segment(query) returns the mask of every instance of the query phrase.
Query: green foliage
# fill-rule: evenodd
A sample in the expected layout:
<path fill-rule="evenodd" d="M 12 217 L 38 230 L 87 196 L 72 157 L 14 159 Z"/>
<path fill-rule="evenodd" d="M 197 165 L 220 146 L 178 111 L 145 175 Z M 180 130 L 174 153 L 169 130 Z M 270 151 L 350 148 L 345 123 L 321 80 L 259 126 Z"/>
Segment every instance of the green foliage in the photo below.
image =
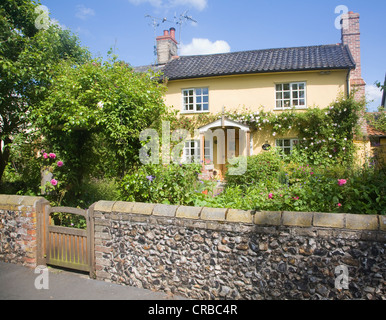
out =
<path fill-rule="evenodd" d="M 103 62 L 95 60 L 79 65 L 75 65 L 70 62 L 64 62 L 56 68 L 52 84 L 46 98 L 39 105 L 35 107 L 31 116 L 35 125 L 39 127 L 47 145 L 56 150 L 67 165 L 63 175 L 63 180 L 66 184 L 67 197 L 76 199 L 82 197 L 82 185 L 88 180 L 94 178 L 113 178 L 122 176 L 130 167 L 138 162 L 140 145 L 139 135 L 141 131 L 152 126 L 155 121 L 163 114 L 165 107 L 162 99 L 164 87 L 154 80 L 153 75 L 135 73 L 126 63 L 112 58 L 111 61 Z"/>
<path fill-rule="evenodd" d="M 345 168 L 340 165 L 330 166 L 313 166 L 289 162 L 282 165 L 277 175 L 267 175 L 264 180 L 257 171 L 255 183 L 245 187 L 242 180 L 237 184 L 228 185 L 223 193 L 215 197 L 200 197 L 199 204 L 203 206 L 231 208 L 246 210 L 295 211 L 320 212 L 339 212 L 361 214 L 386 214 L 386 172 L 373 167 L 353 168 Z"/>
<path fill-rule="evenodd" d="M 0 179 L 10 159 L 12 142 L 17 134 L 25 132 L 27 128 L 31 129 L 32 122 L 29 116 L 35 105 L 44 99 L 52 81 L 52 73 L 58 63 L 64 60 L 71 60 L 80 63 L 88 59 L 89 55 L 88 51 L 80 47 L 78 38 L 69 32 L 51 23 L 47 30 L 39 30 L 34 26 L 37 15 L 34 10 L 39 3 L 28 0 L 7 0 L 0 3 L 0 79 L 0 123 L 2 130 L 0 130 L 0 140 L 4 140 L 4 146 L 0 153 Z"/>
<path fill-rule="evenodd" d="M 264 152 L 258 155 L 252 156 L 247 158 L 247 169 L 245 173 L 241 175 L 229 175 L 229 170 L 227 171 L 225 179 L 227 182 L 227 187 L 232 187 L 236 185 L 246 188 L 252 185 L 256 185 L 261 181 L 269 181 L 277 178 L 278 173 L 282 164 L 282 161 L 280 156 L 276 150 L 271 150 L 273 151 Z M 233 166 L 229 165 L 228 164 L 228 168 Z"/>
<path fill-rule="evenodd" d="M 133 170 L 123 178 L 122 183 L 121 198 L 125 201 L 147 202 L 151 203 L 178 204 L 193 205 L 193 196 L 202 187 L 203 181 L 200 182 L 197 178 L 202 166 L 195 164 L 184 165 L 172 164 L 166 166 L 160 165 L 152 165 L 145 165 Z"/>
<path fill-rule="evenodd" d="M 386 133 L 386 111 L 384 107 L 379 107 L 377 113 L 366 113 L 365 117 L 369 124 L 375 128 L 375 129 L 380 131 Z"/>

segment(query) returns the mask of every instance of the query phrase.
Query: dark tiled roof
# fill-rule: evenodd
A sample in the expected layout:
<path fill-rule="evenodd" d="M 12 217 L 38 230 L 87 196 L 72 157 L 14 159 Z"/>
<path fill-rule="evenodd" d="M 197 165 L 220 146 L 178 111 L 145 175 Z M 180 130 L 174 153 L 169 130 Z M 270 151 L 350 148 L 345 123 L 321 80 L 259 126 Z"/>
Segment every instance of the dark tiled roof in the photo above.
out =
<path fill-rule="evenodd" d="M 328 45 L 286 48 L 245 51 L 221 54 L 188 56 L 182 56 L 167 63 L 163 69 L 164 75 L 170 80 L 207 77 L 225 75 L 277 72 L 286 71 L 328 70 L 331 69 L 350 69 L 355 68 L 355 64 L 348 47 L 340 44 Z"/>

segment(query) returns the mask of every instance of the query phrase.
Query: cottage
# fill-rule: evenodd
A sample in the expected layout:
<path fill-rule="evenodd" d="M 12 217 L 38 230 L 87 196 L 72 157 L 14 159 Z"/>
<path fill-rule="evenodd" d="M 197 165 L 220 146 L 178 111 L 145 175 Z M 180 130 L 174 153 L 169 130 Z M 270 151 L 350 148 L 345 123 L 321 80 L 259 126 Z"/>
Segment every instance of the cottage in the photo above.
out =
<path fill-rule="evenodd" d="M 165 30 L 163 35 L 157 38 L 157 65 L 138 67 L 137 71 L 143 71 L 150 67 L 162 71 L 167 80 L 167 92 L 165 96 L 165 103 L 179 111 L 181 116 L 188 117 L 199 114 L 220 114 L 225 110 L 237 110 L 247 107 L 253 111 L 259 111 L 262 106 L 265 111 L 271 111 L 278 114 L 288 109 L 306 110 L 311 106 L 326 107 L 342 93 L 347 94 L 355 88 L 357 99 L 365 95 L 365 83 L 361 75 L 359 14 L 350 12 L 342 16 L 342 42 L 337 44 L 247 51 L 218 54 L 177 57 L 177 42 L 175 38 L 175 29 Z M 201 161 L 207 165 L 205 170 L 223 175 L 226 169 L 225 165 L 231 157 L 242 155 L 253 155 L 262 152 L 266 146 L 277 146 L 289 153 L 297 141 L 296 132 L 289 131 L 285 136 L 274 136 L 270 133 L 253 129 L 223 116 L 217 120 L 198 129 L 199 135 L 186 142 L 184 152 L 184 159 Z M 223 130 L 224 134 L 219 134 Z"/>

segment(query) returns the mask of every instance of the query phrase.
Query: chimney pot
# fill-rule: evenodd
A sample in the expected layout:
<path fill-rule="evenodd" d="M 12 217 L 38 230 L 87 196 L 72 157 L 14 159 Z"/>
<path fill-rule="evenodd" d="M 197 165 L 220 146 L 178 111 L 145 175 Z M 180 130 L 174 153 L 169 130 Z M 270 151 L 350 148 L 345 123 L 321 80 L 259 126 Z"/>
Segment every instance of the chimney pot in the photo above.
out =
<path fill-rule="evenodd" d="M 169 36 L 169 31 L 168 30 L 164 30 L 164 36 Z"/>
<path fill-rule="evenodd" d="M 175 40 L 175 33 L 176 29 L 172 27 L 171 29 L 170 27 L 170 36 L 173 37 L 171 38 Z"/>

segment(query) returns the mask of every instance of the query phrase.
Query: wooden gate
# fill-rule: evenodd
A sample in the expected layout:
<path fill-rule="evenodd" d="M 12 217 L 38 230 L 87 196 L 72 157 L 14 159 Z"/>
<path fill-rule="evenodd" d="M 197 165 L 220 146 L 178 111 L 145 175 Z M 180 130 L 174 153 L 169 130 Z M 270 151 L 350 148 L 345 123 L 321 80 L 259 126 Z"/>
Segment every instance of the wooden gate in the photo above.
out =
<path fill-rule="evenodd" d="M 86 210 L 67 207 L 54 207 L 46 206 L 45 210 L 45 219 L 43 227 L 45 231 L 42 236 L 44 237 L 43 243 L 44 241 L 45 260 L 46 264 L 84 271 L 88 271 L 92 276 L 94 263 L 94 247 L 93 236 L 94 232 L 93 227 L 93 206 Z M 80 229 L 51 225 L 50 213 L 68 213 L 83 216 L 86 221 L 87 229 Z"/>

